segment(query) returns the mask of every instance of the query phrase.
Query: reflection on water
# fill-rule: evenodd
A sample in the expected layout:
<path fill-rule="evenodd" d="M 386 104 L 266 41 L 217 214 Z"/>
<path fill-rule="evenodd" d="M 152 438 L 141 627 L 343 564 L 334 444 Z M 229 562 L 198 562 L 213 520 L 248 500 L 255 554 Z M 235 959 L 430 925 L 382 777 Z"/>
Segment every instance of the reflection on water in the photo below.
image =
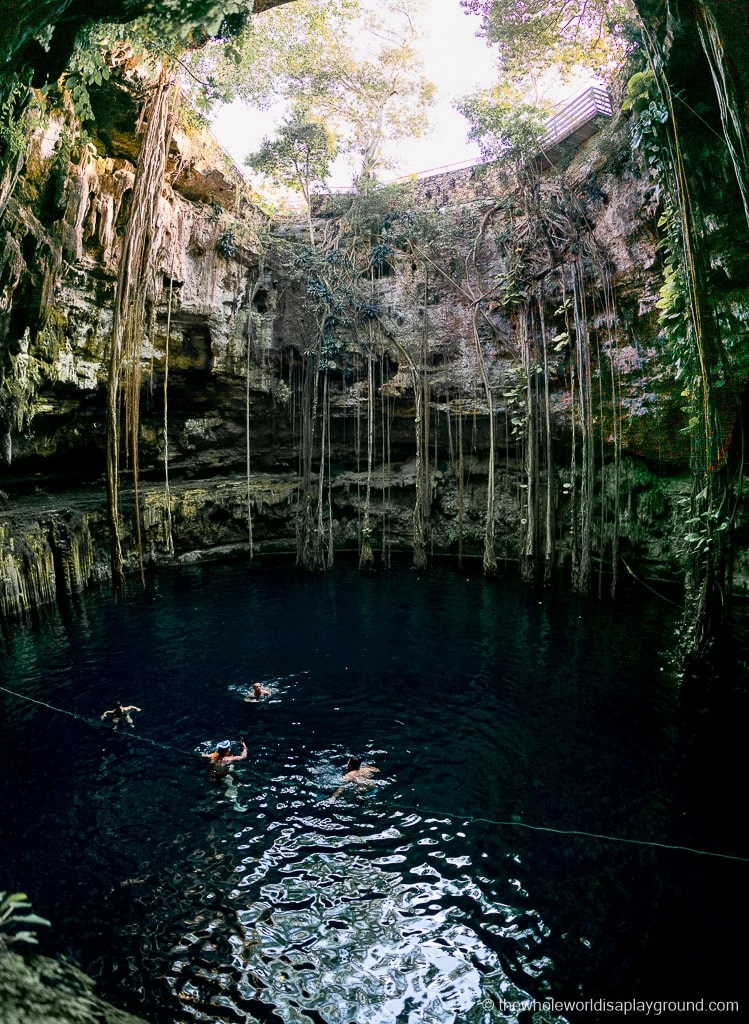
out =
<path fill-rule="evenodd" d="M 535 997 L 661 997 L 720 976 L 726 949 L 700 938 L 712 897 L 733 884 L 729 867 L 708 883 L 691 862 L 664 860 L 651 850 L 495 824 L 516 821 L 678 843 L 684 826 L 675 725 L 676 697 L 659 656 L 662 607 L 615 610 L 553 594 L 441 572 L 420 577 L 407 570 L 362 577 L 352 569 L 310 579 L 285 568 L 235 566 L 174 572 L 117 607 L 104 594 L 88 596 L 75 613 L 18 629 L 4 639 L 5 678 L 11 687 L 92 720 L 93 724 L 4 696 L 7 718 L 0 731 L 7 767 L 0 796 L 13 840 L 0 855 L 0 880 L 30 893 L 36 910 L 55 922 L 47 950 L 71 954 L 99 978 L 109 996 L 158 1022 L 277 1021 L 328 1024 L 469 1024 L 521 1020 L 519 1000 Z M 250 756 L 217 779 L 199 755 L 223 739 L 247 742 Z M 381 769 L 371 790 L 348 789 L 330 805 L 351 754 Z M 96 720 L 115 698 L 143 708 L 132 730 L 106 729 Z M 273 692 L 255 705 L 241 699 L 256 679 Z M 690 935 L 673 915 L 689 892 Z M 739 910 L 720 925 L 730 949 Z M 671 967 L 655 962 L 665 942 L 675 951 Z"/>
<path fill-rule="evenodd" d="M 472 858 L 464 853 L 466 836 L 448 820 L 395 812 L 385 815 L 356 807 L 329 817 L 293 813 L 259 831 L 257 822 L 238 828 L 217 872 L 198 855 L 203 899 L 209 906 L 180 938 L 166 976 L 171 993 L 191 1005 L 190 1019 L 214 1020 L 220 1006 L 231 1006 L 250 1014 L 259 1003 L 285 1021 L 307 1021 L 312 1010 L 327 1022 L 449 1021 L 475 1010 L 466 1020 L 482 1020 L 499 997 L 521 999 L 525 993 L 509 978 L 493 945 L 501 940 L 514 949 L 510 959 L 532 978 L 542 977 L 551 966 L 540 948 L 547 931 L 535 909 L 519 907 L 512 888 L 501 894 L 495 882 L 473 868 Z M 213 875 L 215 891 L 204 891 L 206 872 Z M 268 804 L 265 795 L 257 797 L 253 811 Z"/>

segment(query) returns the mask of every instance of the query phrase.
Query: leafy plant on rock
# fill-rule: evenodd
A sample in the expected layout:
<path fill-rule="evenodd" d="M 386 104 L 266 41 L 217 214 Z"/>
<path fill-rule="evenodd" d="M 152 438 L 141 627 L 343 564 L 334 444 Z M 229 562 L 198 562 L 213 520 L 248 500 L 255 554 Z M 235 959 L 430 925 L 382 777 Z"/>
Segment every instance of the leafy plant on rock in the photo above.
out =
<path fill-rule="evenodd" d="M 7 893 L 3 890 L 0 894 L 0 947 L 22 942 L 38 944 L 35 931 L 26 929 L 16 931 L 16 926 L 21 925 L 50 926 L 50 921 L 34 913 L 26 913 L 32 907 L 25 893 Z"/>

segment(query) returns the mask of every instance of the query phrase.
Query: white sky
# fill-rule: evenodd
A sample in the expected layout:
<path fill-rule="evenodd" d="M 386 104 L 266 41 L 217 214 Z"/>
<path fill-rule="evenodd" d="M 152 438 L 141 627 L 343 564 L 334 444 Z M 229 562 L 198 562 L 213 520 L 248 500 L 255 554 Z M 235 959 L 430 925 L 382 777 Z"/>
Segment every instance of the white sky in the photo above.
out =
<path fill-rule="evenodd" d="M 420 139 L 399 142 L 396 153 L 387 154 L 398 162 L 398 168 L 384 175 L 383 179 L 437 168 L 443 165 L 470 160 L 479 157 L 478 145 L 466 141 L 467 121 L 452 108 L 451 101 L 476 89 L 490 87 L 496 79 L 496 59 L 483 40 L 476 37 L 480 19 L 465 14 L 458 0 L 428 0 L 429 33 L 422 42 L 425 75 L 438 87 L 438 99 L 431 111 L 432 131 Z M 264 136 L 271 136 L 284 111 L 257 111 L 237 101 L 216 111 L 211 125 L 215 134 L 240 167 L 247 155 L 258 148 Z M 350 185 L 352 177 L 351 170 L 339 159 L 329 183 L 333 187 Z"/>

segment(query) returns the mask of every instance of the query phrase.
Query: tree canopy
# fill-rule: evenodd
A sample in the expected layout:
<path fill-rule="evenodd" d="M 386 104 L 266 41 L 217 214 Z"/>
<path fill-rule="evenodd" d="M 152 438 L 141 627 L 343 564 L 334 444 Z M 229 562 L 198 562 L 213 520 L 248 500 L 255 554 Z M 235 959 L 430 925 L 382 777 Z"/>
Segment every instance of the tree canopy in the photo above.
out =
<path fill-rule="evenodd" d="M 457 108 L 469 122 L 468 139 L 477 141 L 483 161 L 491 161 L 500 159 L 523 162 L 538 152 L 545 130 L 546 111 L 543 106 L 526 102 L 515 87 L 507 85 L 477 92 L 464 98 L 458 103 Z"/>
<path fill-rule="evenodd" d="M 340 152 L 353 155 L 360 173 L 369 176 L 388 163 L 383 154 L 384 141 L 421 135 L 427 126 L 426 112 L 435 88 L 426 78 L 415 45 L 419 30 L 417 22 L 423 0 L 299 0 L 247 24 L 238 35 L 220 46 L 210 45 L 194 55 L 191 69 L 196 79 L 206 83 L 201 95 L 204 103 L 239 98 L 261 109 L 281 100 L 293 105 L 302 98 L 312 118 L 329 123 L 334 128 Z"/>
<path fill-rule="evenodd" d="M 336 144 L 332 133 L 327 126 L 314 119 L 304 107 L 298 107 L 291 113 L 280 127 L 274 139 L 265 138 L 258 151 L 248 156 L 246 162 L 252 169 L 266 175 L 279 183 L 302 193 L 307 204 L 310 241 L 314 247 L 314 235 L 310 217 L 310 201 L 313 188 L 322 185 L 328 176 L 330 165 L 336 154 Z"/>
<path fill-rule="evenodd" d="M 483 18 L 483 30 L 490 42 L 496 45 L 501 68 L 506 76 L 513 78 L 527 77 L 529 71 L 539 73 L 553 67 L 567 69 L 583 66 L 592 70 L 606 67 L 620 59 L 626 44 L 627 28 L 631 23 L 634 12 L 631 0 L 460 0 L 467 11 Z"/>

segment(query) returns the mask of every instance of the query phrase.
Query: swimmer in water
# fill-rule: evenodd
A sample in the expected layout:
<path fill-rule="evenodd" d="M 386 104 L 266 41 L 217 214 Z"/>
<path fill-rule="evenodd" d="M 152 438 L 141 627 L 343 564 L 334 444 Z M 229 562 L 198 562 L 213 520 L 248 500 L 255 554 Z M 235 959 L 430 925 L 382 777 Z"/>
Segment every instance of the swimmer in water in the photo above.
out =
<path fill-rule="evenodd" d="M 255 682 L 251 691 L 247 693 L 244 699 L 247 702 L 257 702 L 263 697 L 271 695 L 272 691 L 262 686 L 259 682 Z"/>
<path fill-rule="evenodd" d="M 332 804 L 345 789 L 352 785 L 356 786 L 357 790 L 364 790 L 371 787 L 373 784 L 370 780 L 372 775 L 379 772 L 379 769 L 374 766 L 366 765 L 362 765 L 361 760 L 354 757 L 350 757 L 347 766 L 346 771 L 343 777 L 343 785 L 338 788 L 326 802 Z"/>
<path fill-rule="evenodd" d="M 229 771 L 229 763 L 244 760 L 248 757 L 248 749 L 243 739 L 241 742 L 242 752 L 238 755 L 231 755 L 231 741 L 225 740 L 220 742 L 212 752 L 202 753 L 201 757 L 209 758 L 211 762 L 210 766 L 216 775 L 227 775 Z"/>
<path fill-rule="evenodd" d="M 136 711 L 140 712 L 141 708 L 134 705 L 123 706 L 119 700 L 114 702 L 114 708 L 106 711 L 100 716 L 102 721 L 110 717 L 114 726 L 118 725 L 121 721 L 126 721 L 129 725 L 133 726 L 133 721 L 129 713 L 131 711 Z"/>

